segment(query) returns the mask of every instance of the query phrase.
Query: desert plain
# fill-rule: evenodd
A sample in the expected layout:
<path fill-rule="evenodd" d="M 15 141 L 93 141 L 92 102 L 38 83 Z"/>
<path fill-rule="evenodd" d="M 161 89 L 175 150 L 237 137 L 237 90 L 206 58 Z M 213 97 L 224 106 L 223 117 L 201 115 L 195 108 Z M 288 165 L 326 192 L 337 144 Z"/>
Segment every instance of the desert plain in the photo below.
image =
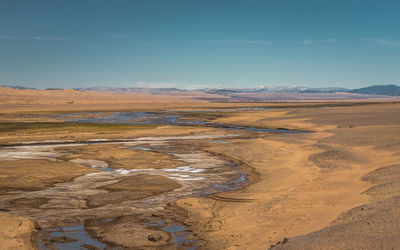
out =
<path fill-rule="evenodd" d="M 388 100 L 331 101 L 254 103 L 242 102 L 208 101 L 215 97 L 193 93 L 183 96 L 170 96 L 83 92 L 72 90 L 20 90 L 0 88 L 0 219 L 2 223 L 0 230 L 0 249 L 66 249 L 70 248 L 103 249 L 346 249 L 395 249 L 399 247 L 400 213 L 400 103 Z"/>

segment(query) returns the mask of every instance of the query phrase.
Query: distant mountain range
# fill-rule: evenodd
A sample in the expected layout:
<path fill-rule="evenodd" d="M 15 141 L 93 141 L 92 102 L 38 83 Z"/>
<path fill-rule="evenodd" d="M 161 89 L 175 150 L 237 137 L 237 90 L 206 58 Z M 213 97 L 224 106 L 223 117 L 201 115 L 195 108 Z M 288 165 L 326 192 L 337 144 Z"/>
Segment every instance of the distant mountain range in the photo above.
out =
<path fill-rule="evenodd" d="M 25 86 L 12 85 L 0 85 L 0 87 L 9 87 L 15 89 L 22 89 L 20 90 L 27 89 L 32 89 L 32 90 L 36 88 L 24 87 Z"/>
<path fill-rule="evenodd" d="M 211 93 L 217 93 L 221 94 L 226 93 L 226 94 L 239 93 L 258 93 L 275 92 L 298 93 L 327 93 L 346 92 L 350 91 L 349 89 L 336 87 L 316 88 L 312 88 L 296 86 L 262 86 L 264 87 L 250 88 L 215 88 L 201 89 L 200 91 Z"/>
<path fill-rule="evenodd" d="M 230 95 L 236 93 L 261 93 L 274 92 L 297 93 L 353 93 L 371 95 L 400 96 L 400 87 L 396 85 L 374 85 L 368 87 L 356 89 L 349 89 L 337 87 L 316 88 L 312 88 L 296 86 L 285 86 L 273 87 L 265 86 L 267 87 L 249 88 L 229 88 L 203 89 L 202 91 L 209 93 L 219 94 L 223 95 L 226 94 Z"/>
<path fill-rule="evenodd" d="M 355 89 L 350 89 L 337 87 L 315 88 L 296 86 L 265 86 L 253 88 L 208 88 L 193 90 L 191 91 L 222 95 L 225 96 L 230 96 L 235 94 L 248 93 L 268 93 L 272 92 L 289 93 L 317 93 L 315 94 L 324 93 L 347 93 L 371 95 L 400 96 L 400 87 L 396 85 L 391 84 L 389 85 L 375 85 L 367 87 Z M 106 87 L 92 87 L 90 88 L 75 88 L 75 90 L 82 91 L 112 92 L 117 93 L 131 93 L 156 94 L 182 94 L 190 91 L 176 88 L 128 88 Z M 14 89 L 35 89 L 21 86 L 5 85 L 0 85 L 0 87 L 10 87 Z M 53 88 L 48 90 L 54 90 Z"/>
<path fill-rule="evenodd" d="M 374 85 L 368 87 L 350 90 L 348 92 L 352 93 L 365 94 L 384 95 L 393 96 L 400 96 L 400 87 L 396 85 Z"/>
<path fill-rule="evenodd" d="M 75 90 L 82 91 L 90 91 L 103 92 L 124 93 L 128 92 L 129 93 L 134 93 L 153 94 L 164 94 L 180 92 L 187 92 L 187 90 L 178 89 L 176 88 L 129 88 L 109 87 L 92 87 L 90 88 L 75 88 Z"/>

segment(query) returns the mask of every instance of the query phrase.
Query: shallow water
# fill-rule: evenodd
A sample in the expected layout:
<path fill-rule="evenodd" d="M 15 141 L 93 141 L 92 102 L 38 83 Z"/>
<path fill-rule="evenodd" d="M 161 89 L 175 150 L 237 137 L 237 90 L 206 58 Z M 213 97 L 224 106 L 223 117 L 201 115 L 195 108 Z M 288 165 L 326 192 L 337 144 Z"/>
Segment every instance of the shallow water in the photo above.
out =
<path fill-rule="evenodd" d="M 80 249 L 108 249 L 107 245 L 91 237 L 82 225 L 72 225 L 65 227 L 57 228 L 46 230 L 50 242 L 44 242 L 40 243 L 39 248 L 42 249 L 47 249 L 51 248 L 56 247 L 61 250 Z M 193 233 L 189 231 L 186 227 L 182 225 L 177 223 L 167 224 L 161 220 L 156 221 L 151 221 L 143 225 L 159 228 L 163 231 L 169 233 L 172 241 L 176 247 L 182 247 L 183 243 L 185 245 L 185 249 L 195 249 L 195 247 L 188 246 L 193 244 L 195 241 L 189 238 L 193 237 Z M 105 222 L 111 221 L 114 219 L 106 219 Z"/>
<path fill-rule="evenodd" d="M 195 119 L 189 114 L 193 111 L 181 111 L 177 112 L 171 111 L 163 111 L 161 112 L 116 112 L 110 115 L 100 115 L 103 113 L 101 112 L 81 113 L 65 114 L 53 116 L 47 116 L 50 118 L 61 118 L 66 121 L 75 122 L 98 123 L 123 124 L 138 125 L 145 124 L 179 126 L 190 125 L 199 125 L 224 129 L 262 133 L 303 133 L 308 131 L 306 131 L 283 129 L 278 128 L 278 129 L 265 128 L 246 126 L 241 126 L 229 124 L 222 124 L 210 122 L 205 119 Z M 249 110 L 267 110 L 272 108 L 253 107 L 246 108 L 244 107 L 238 109 Z M 217 111 L 204 110 L 206 111 L 194 111 L 197 113 L 202 113 L 215 112 Z M 237 111 L 233 108 L 232 112 Z M 90 117 L 84 116 L 90 114 Z M 98 114 L 95 116 L 92 114 Z"/>
<path fill-rule="evenodd" d="M 180 246 L 183 243 L 194 243 L 194 240 L 189 239 L 186 237 L 190 236 L 190 234 L 184 226 L 176 224 L 172 225 L 171 225 L 163 227 L 163 231 L 170 233 L 172 236 L 172 241 L 174 242 L 176 246 Z"/>
<path fill-rule="evenodd" d="M 113 169 L 106 162 L 94 159 L 82 159 L 78 158 L 70 161 L 75 163 L 98 169 L 104 170 L 104 172 L 88 174 L 74 179 L 70 182 L 57 184 L 53 187 L 43 190 L 30 192 L 16 195 L 12 199 L 45 197 L 50 200 L 45 210 L 27 211 L 30 216 L 38 220 L 47 220 L 51 214 L 56 214 L 59 209 L 65 205 L 65 201 L 68 200 L 70 217 L 79 217 L 82 213 L 86 213 L 84 208 L 79 205 L 86 195 L 95 192 L 100 183 L 111 183 L 121 177 L 140 174 L 160 175 L 174 180 L 181 184 L 181 188 L 165 193 L 140 200 L 125 202 L 124 206 L 139 211 L 153 211 L 162 210 L 168 202 L 188 196 L 199 196 L 237 189 L 246 182 L 245 173 L 241 172 L 238 166 L 227 161 L 205 152 L 189 150 L 185 153 L 181 147 L 178 151 L 173 144 L 182 140 L 206 140 L 230 137 L 235 135 L 225 135 L 174 136 L 168 137 L 144 137 L 118 142 L 111 142 L 106 140 L 98 139 L 95 143 L 120 145 L 121 148 L 129 148 L 133 150 L 140 150 L 147 149 L 153 151 L 161 150 L 167 154 L 173 155 L 177 160 L 184 161 L 186 165 L 174 168 L 160 169 Z M 0 149 L 0 159 L 7 157 L 7 160 L 20 159 L 21 154 L 27 159 L 56 159 L 61 156 L 67 155 L 69 151 L 63 151 L 61 147 L 88 146 L 93 143 L 77 143 L 59 144 L 55 144 L 11 146 Z M 73 238 L 72 233 L 78 241 L 72 242 L 60 242 L 61 246 L 66 248 L 86 244 L 93 245 L 90 236 L 83 229 L 72 232 L 56 228 L 48 231 L 51 238 L 58 236 Z M 189 234 L 185 231 L 179 232 L 170 232 L 176 245 L 183 243 L 187 244 L 192 241 L 185 238 Z M 10 154 L 10 152 L 18 152 L 18 154 Z M 102 212 L 102 207 L 96 209 Z M 47 248 L 42 245 L 42 250 Z M 113 208 L 103 208 L 108 210 Z M 52 235 L 53 231 L 57 233 Z"/>
<path fill-rule="evenodd" d="M 71 217 L 79 217 L 84 212 L 84 208 L 80 207 L 81 201 L 86 195 L 98 192 L 96 188 L 102 183 L 112 183 L 122 176 L 142 174 L 159 175 L 172 179 L 181 184 L 181 188 L 169 192 L 139 200 L 125 202 L 123 207 L 128 207 L 139 213 L 143 211 L 154 211 L 163 210 L 168 202 L 181 198 L 191 196 L 200 196 L 238 189 L 247 182 L 247 173 L 242 171 L 236 163 L 220 159 L 216 156 L 202 151 L 174 151 L 174 143 L 186 140 L 212 140 L 208 143 L 232 143 L 223 139 L 235 137 L 234 131 L 242 131 L 262 133 L 300 133 L 305 131 L 261 128 L 212 123 L 205 120 L 192 120 L 183 111 L 178 114 L 172 114 L 168 111 L 159 113 L 143 112 L 117 112 L 110 114 L 100 112 L 67 114 L 54 116 L 51 118 L 61 118 L 67 121 L 76 122 L 121 124 L 147 124 L 179 126 L 184 125 L 198 125 L 221 128 L 232 131 L 232 134 L 220 135 L 145 137 L 130 139 L 111 140 L 99 138 L 91 140 L 87 143 L 77 143 L 70 141 L 25 142 L 23 146 L 10 146 L 0 148 L 0 161 L 14 159 L 45 159 L 54 160 L 69 153 L 61 151 L 60 147 L 82 146 L 94 144 L 117 144 L 124 148 L 156 152 L 161 149 L 165 154 L 172 155 L 187 165 L 169 169 L 113 169 L 106 162 L 93 159 L 74 159 L 73 162 L 97 169 L 104 170 L 104 172 L 88 174 L 77 178 L 70 182 L 58 184 L 45 190 L 29 192 L 26 196 L 33 197 L 47 197 L 55 207 L 48 206 L 44 211 L 35 211 L 31 216 L 40 218 L 44 216 L 56 213 L 67 197 L 69 201 Z M 56 243 L 58 248 L 65 249 L 76 249 L 85 244 L 95 246 L 101 249 L 106 245 L 91 238 L 81 225 L 71 227 L 57 228 L 48 230 L 49 237 L 64 237 L 76 239 L 76 241 Z M 184 226 L 177 224 L 167 225 L 163 222 L 154 222 L 152 226 L 161 226 L 164 231 L 170 233 L 176 246 L 186 243 L 193 243 L 193 240 L 186 238 L 191 235 Z M 22 193 L 14 198 L 26 198 Z M 47 246 L 41 245 L 42 250 Z M 96 211 L 103 211 L 101 207 Z M 104 209 L 113 209 L 109 207 Z"/>
<path fill-rule="evenodd" d="M 90 246 L 99 249 L 105 249 L 106 245 L 92 238 L 86 231 L 83 226 L 79 225 L 70 226 L 48 230 L 47 232 L 52 239 L 56 238 L 60 239 L 56 242 L 52 242 L 47 244 L 43 243 L 40 244 L 40 249 L 48 249 L 49 245 L 54 246 L 61 250 L 82 249 L 82 245 Z M 86 247 L 83 249 L 87 249 Z"/>
<path fill-rule="evenodd" d="M 208 143 L 231 143 L 233 142 L 227 141 L 211 141 Z"/>
<path fill-rule="evenodd" d="M 133 147 L 133 149 L 147 151 L 151 151 L 151 149 L 150 148 L 138 147 Z"/>

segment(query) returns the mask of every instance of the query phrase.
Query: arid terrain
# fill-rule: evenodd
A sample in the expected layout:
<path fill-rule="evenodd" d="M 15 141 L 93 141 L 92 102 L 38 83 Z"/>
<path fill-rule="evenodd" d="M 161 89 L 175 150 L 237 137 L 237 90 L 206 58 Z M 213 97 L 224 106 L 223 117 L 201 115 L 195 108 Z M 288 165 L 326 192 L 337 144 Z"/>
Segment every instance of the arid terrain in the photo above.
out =
<path fill-rule="evenodd" d="M 0 232 L 0 249 L 42 249 L 73 248 L 104 249 L 108 247 L 120 249 L 269 249 L 396 249 L 400 244 L 398 237 L 400 230 L 400 103 L 386 100 L 337 101 L 256 103 L 234 102 L 209 102 L 216 96 L 194 93 L 184 96 L 82 92 L 74 90 L 17 90 L 1 88 L 0 97 L 0 219 L 3 223 Z"/>

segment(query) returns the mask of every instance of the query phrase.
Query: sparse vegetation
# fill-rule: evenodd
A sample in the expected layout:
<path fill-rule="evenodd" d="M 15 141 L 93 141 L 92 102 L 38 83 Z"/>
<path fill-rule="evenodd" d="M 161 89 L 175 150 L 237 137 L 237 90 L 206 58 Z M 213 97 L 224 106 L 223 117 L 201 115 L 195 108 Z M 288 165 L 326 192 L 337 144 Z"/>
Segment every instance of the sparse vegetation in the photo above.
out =
<path fill-rule="evenodd" d="M 102 131 L 123 130 L 142 129 L 153 128 L 157 127 L 156 125 L 146 124 L 137 125 L 117 124 L 86 123 L 74 122 L 0 122 L 0 132 L 6 133 L 9 132 L 32 133 L 35 132 L 47 131 L 51 130 L 53 132 L 67 131 L 74 132 L 98 132 Z"/>

